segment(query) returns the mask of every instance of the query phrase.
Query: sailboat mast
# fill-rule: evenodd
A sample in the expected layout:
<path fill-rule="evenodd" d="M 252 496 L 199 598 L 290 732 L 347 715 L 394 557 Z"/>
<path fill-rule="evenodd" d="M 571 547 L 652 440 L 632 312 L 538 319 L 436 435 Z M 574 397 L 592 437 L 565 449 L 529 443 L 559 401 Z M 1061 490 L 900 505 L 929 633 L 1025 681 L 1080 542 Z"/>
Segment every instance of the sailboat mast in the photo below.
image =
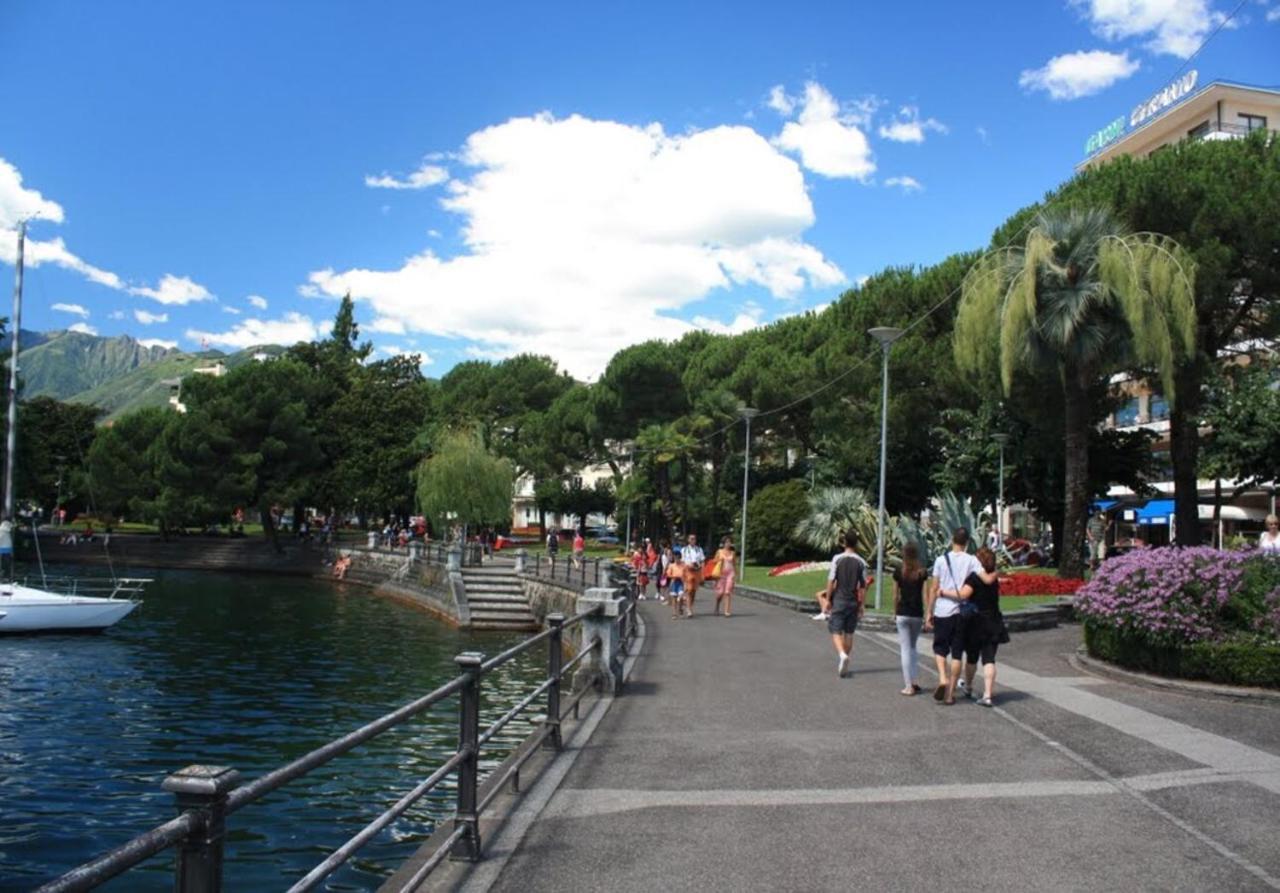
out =
<path fill-rule="evenodd" d="M 14 467 L 16 446 L 19 342 L 26 221 L 20 221 L 18 228 L 18 236 L 13 313 L 11 321 L 12 329 L 12 350 L 9 373 L 7 446 L 4 479 L 4 502 L 0 519 L 16 523 Z"/>

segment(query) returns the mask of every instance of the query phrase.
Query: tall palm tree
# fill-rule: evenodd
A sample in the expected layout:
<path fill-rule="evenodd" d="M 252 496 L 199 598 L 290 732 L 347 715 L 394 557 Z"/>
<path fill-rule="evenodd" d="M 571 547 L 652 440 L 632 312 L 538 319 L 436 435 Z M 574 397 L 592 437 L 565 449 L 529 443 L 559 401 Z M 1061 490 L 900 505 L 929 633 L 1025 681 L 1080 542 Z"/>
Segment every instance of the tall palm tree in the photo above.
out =
<path fill-rule="evenodd" d="M 954 345 L 958 367 L 973 374 L 998 367 L 1006 394 L 1018 369 L 1049 369 L 1059 376 L 1065 424 L 1065 517 L 1059 566 L 1061 576 L 1081 577 L 1088 499 L 1088 388 L 1102 376 L 1124 368 L 1155 368 L 1171 401 L 1175 398 L 1174 366 L 1178 359 L 1193 352 L 1195 340 L 1194 263 L 1174 240 L 1155 233 L 1128 233 L 1106 209 L 1049 208 L 1038 215 L 1024 245 L 1003 248 L 983 255 L 965 277 L 956 321 Z"/>

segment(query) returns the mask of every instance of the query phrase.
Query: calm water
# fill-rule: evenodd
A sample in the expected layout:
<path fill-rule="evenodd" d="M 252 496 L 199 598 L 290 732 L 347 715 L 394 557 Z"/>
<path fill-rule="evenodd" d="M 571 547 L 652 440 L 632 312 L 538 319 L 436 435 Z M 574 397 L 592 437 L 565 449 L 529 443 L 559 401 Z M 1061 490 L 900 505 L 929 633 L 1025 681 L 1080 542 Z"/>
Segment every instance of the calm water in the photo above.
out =
<path fill-rule="evenodd" d="M 0 637 L 0 891 L 26 890 L 174 816 L 173 798 L 159 789 L 164 776 L 191 763 L 223 763 L 252 779 L 429 691 L 456 674 L 453 655 L 468 649 L 493 654 L 518 640 L 519 635 L 459 633 L 414 609 L 354 587 L 339 589 L 319 581 L 171 571 L 157 573 L 141 607 L 103 636 Z M 282 890 L 439 765 L 456 744 L 456 700 L 451 698 L 434 711 L 331 763 L 230 817 L 225 882 L 226 890 Z M 329 881 L 331 890 L 370 890 L 433 829 L 432 821 L 448 814 L 453 790 L 451 783 L 392 826 Z M 509 665 L 486 678 L 483 723 L 496 718 L 533 686 L 542 651 L 536 657 Z M 172 887 L 172 855 L 163 854 L 103 889 L 164 891 Z M 485 770 L 492 769 L 530 728 L 513 722 L 510 734 L 486 755 Z"/>

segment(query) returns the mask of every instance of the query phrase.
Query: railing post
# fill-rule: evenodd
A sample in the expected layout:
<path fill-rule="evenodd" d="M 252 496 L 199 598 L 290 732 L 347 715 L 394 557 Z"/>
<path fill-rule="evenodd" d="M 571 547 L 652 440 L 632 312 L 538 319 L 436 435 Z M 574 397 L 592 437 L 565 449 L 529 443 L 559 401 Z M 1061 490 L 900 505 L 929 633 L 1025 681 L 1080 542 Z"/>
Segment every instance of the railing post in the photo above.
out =
<path fill-rule="evenodd" d="M 223 843 L 225 832 L 225 806 L 228 793 L 238 785 L 241 773 L 229 767 L 202 765 L 191 765 L 165 779 L 162 785 L 164 790 L 175 794 L 179 813 L 198 810 L 204 814 L 204 824 L 196 833 L 188 836 L 178 848 L 174 890 L 180 893 L 219 893 L 222 887 Z"/>
<path fill-rule="evenodd" d="M 613 584 L 610 566 L 610 562 L 603 562 L 599 559 L 596 559 L 596 573 L 597 579 L 596 586 L 606 588 L 612 588 Z"/>
<path fill-rule="evenodd" d="M 518 548 L 515 554 L 515 572 L 517 575 L 525 573 L 527 558 L 527 551 L 523 548 Z"/>
<path fill-rule="evenodd" d="M 455 828 L 461 826 L 466 828 L 464 835 L 454 844 L 450 859 L 462 861 L 479 861 L 481 848 L 477 809 L 478 799 L 478 757 L 480 678 L 479 669 L 483 661 L 483 655 L 475 652 L 465 652 L 456 656 L 455 662 L 466 678 L 459 697 L 459 751 L 466 754 L 458 770 Z"/>
<path fill-rule="evenodd" d="M 462 547 L 456 543 L 451 543 L 448 548 L 446 555 L 446 570 L 453 572 L 461 572 L 462 566 Z"/>
<path fill-rule="evenodd" d="M 622 684 L 622 661 L 619 646 L 619 633 L 618 620 L 621 604 L 616 597 L 616 589 L 596 587 L 588 589 L 576 602 L 579 613 L 595 607 L 597 611 L 583 620 L 582 647 L 589 647 L 594 639 L 600 638 L 599 650 L 590 662 L 590 670 L 605 692 L 619 692 Z"/>
<path fill-rule="evenodd" d="M 560 722 L 561 712 L 560 702 L 561 688 L 561 676 L 563 660 L 562 628 L 565 620 L 563 613 L 552 613 L 547 616 L 547 622 L 551 632 L 548 642 L 548 677 L 550 681 L 547 697 L 547 717 L 546 722 L 549 728 L 549 732 L 545 745 L 560 751 L 562 747 L 561 726 Z"/>

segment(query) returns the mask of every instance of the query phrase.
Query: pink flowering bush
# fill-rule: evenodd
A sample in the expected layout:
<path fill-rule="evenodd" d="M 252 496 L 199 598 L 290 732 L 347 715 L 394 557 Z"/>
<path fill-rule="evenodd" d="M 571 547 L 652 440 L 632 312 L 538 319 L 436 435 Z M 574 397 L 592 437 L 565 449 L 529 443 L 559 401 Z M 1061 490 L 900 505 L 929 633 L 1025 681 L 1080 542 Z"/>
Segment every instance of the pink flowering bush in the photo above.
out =
<path fill-rule="evenodd" d="M 1207 547 L 1141 549 L 1105 561 L 1094 578 L 1076 593 L 1076 609 L 1090 625 L 1109 629 L 1158 645 L 1175 646 L 1219 639 L 1228 631 L 1231 601 L 1240 589 L 1247 564 L 1255 553 L 1222 551 Z"/>

